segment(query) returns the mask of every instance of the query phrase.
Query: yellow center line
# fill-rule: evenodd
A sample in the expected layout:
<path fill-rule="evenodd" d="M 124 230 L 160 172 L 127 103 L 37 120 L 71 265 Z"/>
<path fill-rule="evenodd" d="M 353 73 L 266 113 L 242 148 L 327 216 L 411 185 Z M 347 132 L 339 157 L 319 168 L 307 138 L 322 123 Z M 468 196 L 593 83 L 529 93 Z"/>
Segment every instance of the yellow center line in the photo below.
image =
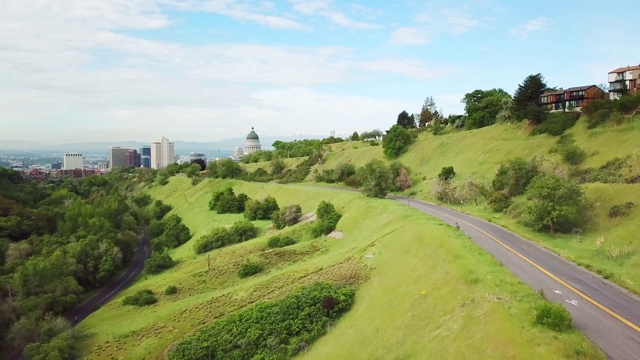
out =
<path fill-rule="evenodd" d="M 472 224 L 453 216 L 439 211 L 427 206 L 428 205 L 417 204 L 437 213 L 465 224 L 473 228 L 482 233 L 516 255 L 542 272 L 589 302 L 616 318 L 638 332 L 640 332 L 640 327 L 639 327 L 623 317 L 588 296 L 567 283 L 539 265 L 501 241 L 478 227 Z"/>

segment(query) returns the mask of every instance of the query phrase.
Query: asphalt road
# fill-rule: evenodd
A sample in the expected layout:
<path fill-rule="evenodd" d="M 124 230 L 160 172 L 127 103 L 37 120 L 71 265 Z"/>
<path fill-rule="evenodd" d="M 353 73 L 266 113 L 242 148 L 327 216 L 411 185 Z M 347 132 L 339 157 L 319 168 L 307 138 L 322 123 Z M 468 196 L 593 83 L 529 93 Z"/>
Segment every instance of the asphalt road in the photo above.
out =
<path fill-rule="evenodd" d="M 460 212 L 422 201 L 393 195 L 388 197 L 440 219 L 453 226 L 457 226 L 478 245 L 486 250 L 525 283 L 535 290 L 543 290 L 549 300 L 563 305 L 572 314 L 574 326 L 582 331 L 612 359 L 640 359 L 640 298 L 596 274 L 576 265 L 545 249 L 499 226 Z"/>

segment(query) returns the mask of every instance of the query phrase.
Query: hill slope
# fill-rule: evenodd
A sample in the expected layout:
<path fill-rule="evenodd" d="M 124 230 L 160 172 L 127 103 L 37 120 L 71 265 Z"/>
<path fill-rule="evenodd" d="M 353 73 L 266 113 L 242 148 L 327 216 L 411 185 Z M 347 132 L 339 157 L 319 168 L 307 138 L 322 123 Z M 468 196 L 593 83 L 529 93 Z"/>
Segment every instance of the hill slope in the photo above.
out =
<path fill-rule="evenodd" d="M 611 219 L 607 216 L 611 205 L 632 201 L 640 205 L 640 184 L 596 184 L 584 185 L 588 198 L 594 202 L 595 211 L 594 222 L 585 233 L 573 235 L 553 235 L 531 231 L 506 215 L 492 211 L 482 199 L 459 206 L 462 210 L 500 224 L 559 253 L 564 256 L 640 294 L 640 274 L 636 267 L 640 262 L 640 241 L 636 240 L 637 225 L 640 220 L 640 209 L 633 210 L 628 218 Z M 465 131 L 439 136 L 423 133 L 398 160 L 411 168 L 415 186 L 411 188 L 417 198 L 430 201 L 436 201 L 431 192 L 442 167 L 453 166 L 458 174 L 454 182 L 462 186 L 468 180 L 489 185 L 499 164 L 506 160 L 518 157 L 528 159 L 536 157 L 544 160 L 548 167 L 557 167 L 563 171 L 568 171 L 558 154 L 550 152 L 559 138 L 546 135 L 529 136 L 529 130 L 520 124 L 503 124 L 470 131 Z M 640 117 L 633 121 L 614 128 L 606 127 L 587 130 L 584 118 L 566 133 L 573 135 L 577 145 L 584 149 L 588 157 L 580 167 L 599 167 L 616 157 L 622 158 L 629 155 L 635 158 L 634 172 L 640 172 L 636 165 L 640 162 Z M 374 158 L 384 159 L 381 147 L 364 146 L 360 143 L 341 143 L 332 146 L 332 152 L 327 155 L 325 163 L 315 167 L 319 169 L 331 169 L 346 161 L 359 166 Z"/>
<path fill-rule="evenodd" d="M 93 334 L 86 346 L 87 358 L 158 358 L 169 345 L 202 325 L 259 301 L 280 298 L 301 285 L 318 281 L 329 281 L 359 285 L 354 308 L 336 323 L 326 336 L 311 346 L 304 358 L 421 358 L 427 354 L 436 358 L 508 358 L 537 359 L 574 358 L 604 358 L 579 332 L 557 333 L 531 324 L 536 309 L 543 301 L 535 292 L 525 286 L 496 261 L 456 230 L 392 200 L 370 199 L 356 193 L 333 191 L 312 186 L 267 184 L 206 180 L 194 187 L 186 177 L 173 177 L 168 185 L 151 189 L 151 195 L 172 205 L 195 236 L 191 240 L 170 254 L 181 263 L 162 274 L 143 278 L 113 301 L 90 316 L 81 326 Z M 343 216 L 338 225 L 344 236 L 341 240 L 324 237 L 312 240 L 306 236 L 309 224 L 299 224 L 285 230 L 301 241 L 295 246 L 277 250 L 265 250 L 265 243 L 272 231 L 257 239 L 201 255 L 195 255 L 192 249 L 195 239 L 217 225 L 230 224 L 241 215 L 217 215 L 206 208 L 213 191 L 230 185 L 254 198 L 272 195 L 282 206 L 299 202 L 305 213 L 313 211 L 322 199 L 334 203 Z M 178 285 L 178 295 L 160 296 L 158 304 L 135 310 L 120 303 L 123 297 L 145 288 L 161 293 L 169 285 Z M 246 279 L 239 279 L 236 274 L 238 267 L 249 258 L 267 264 L 268 272 Z M 211 270 L 206 269 L 210 254 Z"/>

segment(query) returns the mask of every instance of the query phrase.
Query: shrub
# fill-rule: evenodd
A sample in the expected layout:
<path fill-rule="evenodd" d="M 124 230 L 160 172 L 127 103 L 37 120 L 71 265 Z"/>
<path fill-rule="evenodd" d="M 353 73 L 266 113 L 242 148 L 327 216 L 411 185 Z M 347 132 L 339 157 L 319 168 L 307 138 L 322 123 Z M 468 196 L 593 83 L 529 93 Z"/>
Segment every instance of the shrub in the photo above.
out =
<path fill-rule="evenodd" d="M 277 235 L 270 238 L 267 243 L 268 248 L 280 248 L 292 245 L 296 243 L 295 239 L 289 236 L 283 235 Z"/>
<path fill-rule="evenodd" d="M 187 226 L 183 224 L 181 218 L 177 215 L 173 214 L 163 221 L 163 231 L 162 235 L 150 241 L 154 251 L 161 252 L 167 249 L 171 249 L 183 244 L 191 238 L 190 230 Z"/>
<path fill-rule="evenodd" d="M 548 115 L 545 121 L 538 125 L 532 130 L 531 135 L 548 134 L 554 136 L 560 136 L 567 130 L 574 126 L 581 114 L 577 112 L 555 112 Z"/>
<path fill-rule="evenodd" d="M 164 292 L 165 295 L 172 295 L 177 294 L 178 290 L 178 289 L 175 285 L 171 285 L 167 287 Z"/>
<path fill-rule="evenodd" d="M 271 220 L 274 228 L 281 229 L 287 226 L 291 226 L 296 224 L 299 220 L 302 215 L 302 211 L 300 205 L 296 204 L 292 204 L 278 211 L 273 212 Z"/>
<path fill-rule="evenodd" d="M 245 218 L 251 221 L 258 220 L 269 220 L 274 212 L 280 210 L 276 200 L 272 196 L 268 196 L 261 200 L 250 200 L 246 203 L 244 215 Z"/>
<path fill-rule="evenodd" d="M 322 201 L 319 205 L 316 211 L 317 217 L 316 223 L 314 225 L 311 229 L 311 233 L 314 238 L 319 236 L 326 235 L 334 231 L 342 215 L 336 211 L 334 205 L 326 201 Z"/>
<path fill-rule="evenodd" d="M 335 181 L 338 182 L 345 182 L 346 179 L 356 174 L 356 166 L 348 162 L 342 162 L 336 167 L 335 172 Z"/>
<path fill-rule="evenodd" d="M 385 197 L 388 191 L 393 188 L 393 180 L 391 171 L 385 164 L 385 163 L 378 159 L 373 159 L 362 167 L 358 168 L 356 174 L 357 182 L 361 184 L 361 191 L 366 195 L 370 197 Z"/>
<path fill-rule="evenodd" d="M 536 311 L 535 323 L 546 327 L 555 331 L 562 332 L 571 329 L 572 325 L 572 318 L 570 313 L 562 305 L 546 302 Z"/>
<path fill-rule="evenodd" d="M 388 131 L 387 129 L 387 134 L 383 137 L 382 142 L 383 151 L 384 155 L 390 158 L 395 158 L 402 154 L 406 149 L 414 140 L 415 136 L 403 127 L 399 125 L 393 125 Z"/>
<path fill-rule="evenodd" d="M 438 178 L 445 181 L 449 181 L 450 180 L 457 175 L 454 170 L 454 166 L 449 166 L 447 167 L 443 167 L 440 172 L 438 176 Z"/>
<path fill-rule="evenodd" d="M 230 228 L 220 227 L 214 228 L 210 233 L 199 238 L 194 246 L 196 253 L 201 254 L 215 249 L 249 240 L 258 236 L 258 228 L 247 220 L 235 222 Z"/>
<path fill-rule="evenodd" d="M 232 188 L 228 188 L 223 190 L 215 192 L 209 202 L 209 210 L 215 210 L 218 214 L 235 213 L 240 213 L 244 212 L 246 203 L 249 197 L 245 194 L 240 194 L 236 196 Z"/>
<path fill-rule="evenodd" d="M 282 359 L 294 357 L 327 332 L 333 322 L 350 309 L 354 301 L 355 292 L 353 288 L 321 283 L 302 288 L 280 300 L 260 303 L 248 309 L 237 312 L 202 328 L 185 340 L 181 341 L 169 355 L 169 359 L 176 360 L 206 358 L 212 355 L 217 359 Z"/>
<path fill-rule="evenodd" d="M 512 203 L 512 199 L 507 195 L 501 192 L 495 192 L 489 197 L 488 202 L 489 206 L 495 211 L 500 212 L 504 211 L 510 207 Z"/>
<path fill-rule="evenodd" d="M 333 183 L 336 182 L 335 177 L 335 170 L 333 169 L 328 169 L 320 171 L 317 170 L 319 169 L 315 169 L 314 172 L 314 180 L 317 182 Z"/>
<path fill-rule="evenodd" d="M 609 213 L 609 217 L 612 218 L 619 218 L 628 216 L 631 212 L 636 206 L 635 202 L 629 201 L 628 202 L 611 206 Z"/>
<path fill-rule="evenodd" d="M 572 165 L 578 165 L 586 159 L 587 155 L 585 151 L 577 145 L 573 144 L 568 144 L 570 145 L 565 145 L 560 147 L 559 151 L 563 159 L 567 164 Z"/>
<path fill-rule="evenodd" d="M 148 273 L 152 274 L 156 274 L 161 272 L 174 266 L 175 264 L 171 257 L 166 251 L 162 253 L 156 253 L 150 258 L 145 261 L 145 268 Z"/>
<path fill-rule="evenodd" d="M 263 271 L 264 267 L 260 264 L 253 262 L 248 262 L 250 263 L 246 263 L 241 266 L 238 272 L 238 276 L 241 278 L 245 278 L 259 273 Z"/>
<path fill-rule="evenodd" d="M 603 109 L 599 110 L 594 113 L 589 115 L 586 121 L 588 129 L 592 129 L 601 125 L 606 124 L 609 119 L 613 111 L 607 107 Z"/>
<path fill-rule="evenodd" d="M 508 196 L 516 196 L 523 193 L 533 178 L 539 173 L 539 169 L 537 163 L 533 161 L 529 161 L 519 158 L 515 158 L 502 163 L 499 166 L 494 179 L 492 182 L 493 191 L 505 191 Z"/>
<path fill-rule="evenodd" d="M 140 307 L 150 305 L 156 303 L 157 299 L 154 294 L 152 290 L 146 289 L 137 292 L 136 294 L 128 296 L 123 299 L 123 305 L 131 305 Z"/>

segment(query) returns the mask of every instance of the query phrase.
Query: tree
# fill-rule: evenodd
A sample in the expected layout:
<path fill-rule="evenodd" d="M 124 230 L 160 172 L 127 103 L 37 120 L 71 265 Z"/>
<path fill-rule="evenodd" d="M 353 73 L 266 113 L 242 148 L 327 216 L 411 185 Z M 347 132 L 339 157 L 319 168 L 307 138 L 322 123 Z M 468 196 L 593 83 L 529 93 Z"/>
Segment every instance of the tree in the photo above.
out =
<path fill-rule="evenodd" d="M 271 160 L 271 175 L 276 176 L 282 175 L 283 171 L 287 168 L 283 160 L 277 157 Z"/>
<path fill-rule="evenodd" d="M 470 93 L 466 93 L 462 101 L 465 105 L 465 110 L 467 117 L 465 123 L 467 128 L 472 129 L 480 128 L 494 124 L 497 116 L 503 108 L 503 100 L 511 97 L 508 93 L 502 89 L 492 89 L 490 90 L 476 90 Z"/>
<path fill-rule="evenodd" d="M 435 102 L 431 96 L 430 96 L 425 99 L 421 111 L 419 115 L 419 122 L 418 127 L 423 128 L 430 124 L 436 124 L 442 121 L 442 115 L 437 109 Z"/>
<path fill-rule="evenodd" d="M 537 230 L 547 230 L 551 233 L 560 232 L 569 232 L 579 229 L 587 223 L 589 217 L 588 204 L 583 190 L 576 182 L 564 179 L 552 174 L 541 173 L 532 180 L 526 191 L 526 196 L 528 201 L 527 208 L 529 217 L 525 222 L 531 227 Z"/>
<path fill-rule="evenodd" d="M 444 181 L 448 181 L 450 180 L 457 175 L 455 171 L 453 166 L 442 167 L 440 174 L 439 172 L 438 178 Z"/>
<path fill-rule="evenodd" d="M 350 140 L 353 141 L 358 141 L 360 138 L 358 133 L 356 132 L 358 131 L 353 131 L 355 132 L 351 135 Z"/>
<path fill-rule="evenodd" d="M 538 107 L 539 98 L 548 88 L 544 78 L 539 72 L 538 74 L 530 75 L 526 77 L 516 90 L 513 97 L 513 112 L 517 120 L 521 120 L 528 119 L 531 114 L 529 110 L 532 105 Z"/>
<path fill-rule="evenodd" d="M 387 192 L 392 189 L 393 184 L 392 181 L 392 174 L 390 169 L 379 159 L 373 159 L 365 165 L 357 170 L 356 176 L 361 184 L 361 191 L 366 195 L 372 197 L 382 197 L 386 196 Z"/>
<path fill-rule="evenodd" d="M 492 182 L 492 187 L 494 191 L 503 191 L 509 196 L 517 196 L 523 194 L 531 182 L 540 172 L 538 164 L 534 160 L 528 161 L 521 158 L 515 158 L 500 164 L 496 172 L 496 174 Z"/>
<path fill-rule="evenodd" d="M 403 127 L 399 125 L 393 125 L 387 132 L 382 141 L 383 153 L 389 158 L 393 158 L 397 157 L 402 154 L 405 150 L 414 140 L 414 136 L 410 133 Z"/>
<path fill-rule="evenodd" d="M 192 163 L 185 171 L 185 173 L 189 178 L 193 178 L 197 176 L 201 170 L 201 168 L 200 164 L 194 163 Z"/>
<path fill-rule="evenodd" d="M 397 121 L 397 125 L 401 126 L 406 129 L 410 129 L 416 127 L 414 115 L 409 115 L 404 109 L 398 116 Z"/>

